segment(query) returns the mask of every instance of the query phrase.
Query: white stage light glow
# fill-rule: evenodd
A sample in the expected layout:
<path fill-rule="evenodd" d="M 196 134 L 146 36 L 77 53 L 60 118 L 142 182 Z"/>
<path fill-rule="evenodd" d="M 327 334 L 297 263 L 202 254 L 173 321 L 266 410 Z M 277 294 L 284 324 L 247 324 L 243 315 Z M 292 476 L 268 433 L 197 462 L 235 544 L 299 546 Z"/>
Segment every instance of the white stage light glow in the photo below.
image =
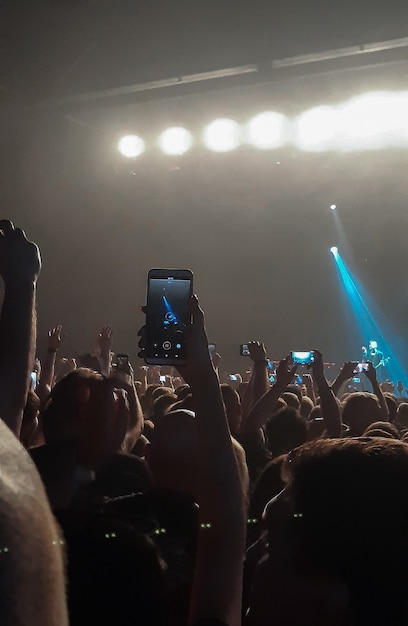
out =
<path fill-rule="evenodd" d="M 120 153 L 124 156 L 128 158 L 136 158 L 144 152 L 145 146 L 144 141 L 140 137 L 133 135 L 126 135 L 120 139 L 118 145 L 118 149 Z"/>
<path fill-rule="evenodd" d="M 308 151 L 321 151 L 334 148 L 336 136 L 338 131 L 338 117 L 336 109 L 326 106 L 321 106 L 309 110 L 300 115 L 295 122 L 295 142 L 299 148 Z"/>
<path fill-rule="evenodd" d="M 187 152 L 191 148 L 192 142 L 192 137 L 190 132 L 183 128 L 179 127 L 173 127 L 164 131 L 160 137 L 159 142 L 160 147 L 163 152 L 170 155 L 181 155 Z"/>
<path fill-rule="evenodd" d="M 212 150 L 218 152 L 227 152 L 236 149 L 240 143 L 240 132 L 239 125 L 234 121 L 230 119 L 218 119 L 208 125 L 204 131 L 203 138 L 207 147 Z"/>
<path fill-rule="evenodd" d="M 335 211 L 337 207 L 336 204 L 331 204 L 330 207 L 330 209 L 334 211 L 334 209 Z"/>
<path fill-rule="evenodd" d="M 332 256 L 337 256 L 338 254 L 338 247 L 334 246 L 330 248 L 330 252 L 334 255 Z"/>
<path fill-rule="evenodd" d="M 391 92 L 372 92 L 356 97 L 339 107 L 339 122 L 341 129 L 339 148 L 344 150 L 363 149 L 377 149 L 408 142 L 408 92 L 397 93 Z"/>
<path fill-rule="evenodd" d="M 248 141 L 260 149 L 272 149 L 284 145 L 286 141 L 287 119 L 284 115 L 274 112 L 264 112 L 255 117 L 249 122 L 247 127 Z"/>

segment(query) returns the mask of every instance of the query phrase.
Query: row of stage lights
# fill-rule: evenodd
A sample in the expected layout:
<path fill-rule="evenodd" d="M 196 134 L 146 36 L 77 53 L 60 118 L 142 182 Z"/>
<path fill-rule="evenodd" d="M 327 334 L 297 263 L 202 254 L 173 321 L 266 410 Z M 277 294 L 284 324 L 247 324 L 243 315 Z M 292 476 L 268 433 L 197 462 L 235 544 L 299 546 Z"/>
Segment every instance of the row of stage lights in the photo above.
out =
<path fill-rule="evenodd" d="M 205 128 L 200 141 L 188 130 L 182 127 L 170 127 L 159 136 L 158 144 L 163 153 L 170 155 L 183 155 L 193 148 L 194 144 L 201 143 L 209 149 L 216 152 L 227 152 L 232 151 L 243 145 L 250 145 L 263 150 L 275 149 L 291 144 L 304 151 L 354 150 L 377 149 L 393 146 L 408 148 L 408 92 L 376 92 L 362 95 L 337 106 L 321 106 L 308 110 L 292 120 L 281 113 L 270 111 L 259 114 L 243 126 L 231 119 L 216 119 Z M 136 158 L 145 152 L 147 143 L 138 135 L 126 135 L 120 139 L 118 146 L 120 153 L 127 158 Z"/>

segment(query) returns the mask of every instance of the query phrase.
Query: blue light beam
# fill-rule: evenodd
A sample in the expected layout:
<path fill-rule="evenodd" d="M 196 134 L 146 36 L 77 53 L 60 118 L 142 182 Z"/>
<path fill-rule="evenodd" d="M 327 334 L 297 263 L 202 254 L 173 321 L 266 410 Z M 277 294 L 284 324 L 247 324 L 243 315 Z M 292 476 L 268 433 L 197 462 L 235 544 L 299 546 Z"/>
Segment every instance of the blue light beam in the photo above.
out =
<path fill-rule="evenodd" d="M 333 247 L 331 251 L 336 264 L 340 285 L 347 298 L 348 305 L 352 312 L 360 334 L 361 345 L 365 344 L 371 339 L 377 340 L 381 351 L 389 360 L 387 367 L 390 377 L 394 383 L 401 379 L 406 387 L 408 378 L 403 364 L 407 353 L 407 345 L 395 331 L 390 322 L 358 280 L 353 275 L 338 252 L 337 248 Z"/>

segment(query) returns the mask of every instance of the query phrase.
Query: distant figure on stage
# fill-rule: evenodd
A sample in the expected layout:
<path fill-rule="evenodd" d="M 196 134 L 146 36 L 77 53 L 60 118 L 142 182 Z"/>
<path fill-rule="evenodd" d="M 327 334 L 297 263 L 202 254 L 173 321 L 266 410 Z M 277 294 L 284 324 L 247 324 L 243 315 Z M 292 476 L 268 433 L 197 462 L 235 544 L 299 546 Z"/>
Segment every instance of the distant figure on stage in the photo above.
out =
<path fill-rule="evenodd" d="M 380 383 L 385 382 L 387 377 L 386 372 L 385 366 L 389 359 L 390 358 L 385 359 L 383 354 L 378 348 L 377 340 L 370 340 L 368 344 L 368 350 L 364 345 L 362 348 L 363 356 L 363 360 L 367 362 L 371 362 L 373 366 L 377 371 L 377 378 Z"/>

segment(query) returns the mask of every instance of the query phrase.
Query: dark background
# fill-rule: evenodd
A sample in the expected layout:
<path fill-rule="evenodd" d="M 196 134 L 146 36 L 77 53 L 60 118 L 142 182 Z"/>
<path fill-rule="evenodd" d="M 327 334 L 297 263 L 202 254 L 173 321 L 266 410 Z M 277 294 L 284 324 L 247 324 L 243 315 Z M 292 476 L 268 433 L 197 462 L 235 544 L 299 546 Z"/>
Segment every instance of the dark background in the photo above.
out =
<path fill-rule="evenodd" d="M 62 322 L 67 333 L 66 353 L 93 345 L 100 326 L 108 322 L 115 327 L 114 350 L 136 354 L 136 331 L 142 320 L 137 307 L 144 302 L 147 269 L 155 266 L 188 267 L 195 272 L 195 288 L 206 311 L 210 341 L 216 342 L 229 368 L 239 367 L 238 344 L 255 338 L 266 341 L 271 358 L 279 358 L 292 349 L 321 348 L 328 361 L 360 357 L 353 330 L 347 327 L 330 246 L 338 243 L 346 261 L 403 337 L 408 337 L 408 290 L 406 285 L 408 216 L 407 151 L 306 154 L 292 148 L 266 152 L 244 148 L 227 155 L 213 154 L 198 147 L 180 159 L 172 159 L 152 150 L 133 165 L 122 161 L 115 150 L 118 137 L 133 131 L 151 139 L 170 124 L 183 124 L 197 136 L 206 123 L 224 114 L 242 122 L 264 109 L 278 110 L 291 117 L 314 105 L 337 103 L 369 90 L 407 88 L 407 63 L 387 64 L 353 71 L 288 77 L 262 85 L 220 86 L 216 89 L 194 88 L 183 94 L 161 92 L 137 101 L 91 103 L 84 106 L 43 106 L 49 99 L 158 79 L 406 36 L 408 11 L 406 1 L 303 2 L 157 0 L 15 1 L 4 4 L 1 15 L 1 98 L 0 195 L 4 216 L 15 220 L 41 248 L 44 264 L 39 286 L 40 351 L 47 328 Z M 334 202 L 344 234 L 344 242 L 328 205 Z"/>

